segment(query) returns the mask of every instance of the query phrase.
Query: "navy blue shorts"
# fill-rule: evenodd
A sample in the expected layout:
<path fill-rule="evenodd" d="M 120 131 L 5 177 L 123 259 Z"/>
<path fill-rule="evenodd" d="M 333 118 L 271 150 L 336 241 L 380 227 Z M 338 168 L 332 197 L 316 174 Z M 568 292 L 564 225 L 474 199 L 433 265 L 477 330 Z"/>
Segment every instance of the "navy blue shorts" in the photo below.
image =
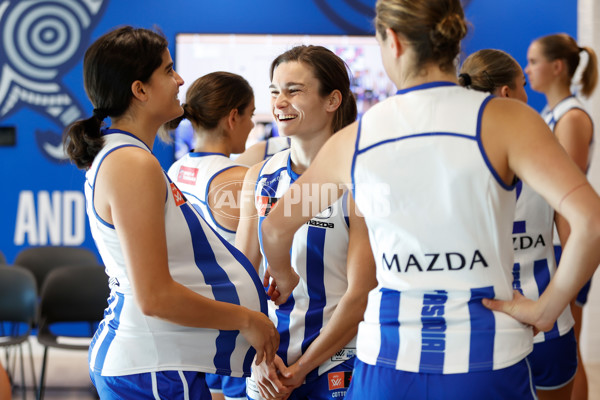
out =
<path fill-rule="evenodd" d="M 154 400 L 158 398 L 175 400 L 186 399 L 211 400 L 211 395 L 205 380 L 205 373 L 190 371 L 164 371 L 118 376 L 103 376 L 90 372 L 90 377 L 99 395 L 102 400 Z"/>
<path fill-rule="evenodd" d="M 533 400 L 537 399 L 531 379 L 530 370 L 526 358 L 512 366 L 500 370 L 453 374 L 417 373 L 402 371 L 391 368 L 371 365 L 364 363 L 357 359 L 350 387 L 347 394 L 346 400 L 376 399 L 381 400 L 446 400 L 450 399 L 471 400 L 503 400 L 507 399 L 516 400 Z"/>
<path fill-rule="evenodd" d="M 219 393 L 223 394 L 226 400 L 241 399 L 246 400 L 246 378 L 233 377 L 214 374 L 206 374 L 206 382 L 211 393 Z"/>
<path fill-rule="evenodd" d="M 527 358 L 530 364 L 532 373 L 533 381 L 538 390 L 552 390 L 560 388 L 566 385 L 573 379 L 577 369 L 577 344 L 573 328 L 567 334 L 547 341 L 534 344 L 534 350 Z"/>
<path fill-rule="evenodd" d="M 352 378 L 352 374 L 355 357 L 346 361 L 317 377 L 316 379 L 306 382 L 294 390 L 287 400 L 331 400 L 344 399 Z M 249 377 L 247 388 L 248 399 L 253 400 L 257 400 L 261 399 L 255 383 Z M 364 397 L 366 399 L 371 397 Z"/>
<path fill-rule="evenodd" d="M 582 288 L 579 292 L 576 298 L 575 302 L 577 306 L 583 307 L 587 303 L 588 295 L 590 290 L 591 284 L 591 278 Z M 554 245 L 554 251 L 557 264 L 558 266 L 562 253 L 562 249 L 560 245 Z"/>

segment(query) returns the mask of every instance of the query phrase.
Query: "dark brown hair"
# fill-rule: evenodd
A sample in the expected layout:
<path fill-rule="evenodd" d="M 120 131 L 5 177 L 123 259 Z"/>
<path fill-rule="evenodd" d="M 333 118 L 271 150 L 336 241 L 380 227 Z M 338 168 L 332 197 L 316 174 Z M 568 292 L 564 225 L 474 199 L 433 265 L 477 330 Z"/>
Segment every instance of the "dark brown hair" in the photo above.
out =
<path fill-rule="evenodd" d="M 186 95 L 186 101 L 183 105 L 184 115 L 166 124 L 167 129 L 172 130 L 178 127 L 183 118 L 187 119 L 191 122 L 195 129 L 200 128 L 211 130 L 216 127 L 221 119 L 229 114 L 231 110 L 236 109 L 242 116 L 254 97 L 253 90 L 249 83 L 241 76 L 233 73 L 218 71 L 199 77 L 188 89 Z"/>
<path fill-rule="evenodd" d="M 275 58 L 271 65 L 270 72 L 270 79 L 272 80 L 274 72 L 278 65 L 288 62 L 301 62 L 312 69 L 314 75 L 319 82 L 320 86 L 319 93 L 322 98 L 330 94 L 335 90 L 339 90 L 342 96 L 342 100 L 341 104 L 335 112 L 332 124 L 333 133 L 355 121 L 357 117 L 357 108 L 355 99 L 350 87 L 349 70 L 345 62 L 331 51 L 325 47 L 312 45 L 306 46 L 303 45 L 294 47 Z"/>
<path fill-rule="evenodd" d="M 466 36 L 467 26 L 460 0 L 377 0 L 376 7 L 375 27 L 382 39 L 386 39 L 386 29 L 390 28 L 395 32 L 404 36 L 411 44 L 415 51 L 417 59 L 414 67 L 418 69 L 429 63 L 436 63 L 442 71 L 448 72 L 454 70 L 454 61 L 460 50 L 460 41 Z"/>
<path fill-rule="evenodd" d="M 133 94 L 130 88 L 133 82 L 137 80 L 147 82 L 153 73 L 162 63 L 162 57 L 169 44 L 162 34 L 150 30 L 125 26 L 106 33 L 95 41 L 86 51 L 83 62 L 84 86 L 87 95 L 94 107 L 93 117 L 76 121 L 66 128 L 64 139 L 65 149 L 71 160 L 80 168 L 89 168 L 95 157 L 103 146 L 103 140 L 100 130 L 105 117 L 118 117 L 124 114 L 130 106 Z"/>

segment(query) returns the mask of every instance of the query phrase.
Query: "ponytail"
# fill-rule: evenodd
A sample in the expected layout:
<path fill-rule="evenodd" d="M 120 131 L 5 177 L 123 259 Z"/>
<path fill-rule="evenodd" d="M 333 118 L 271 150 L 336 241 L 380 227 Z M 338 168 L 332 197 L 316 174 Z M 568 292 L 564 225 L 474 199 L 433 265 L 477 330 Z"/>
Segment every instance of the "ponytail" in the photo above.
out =
<path fill-rule="evenodd" d="M 589 97 L 593 92 L 597 84 L 598 78 L 598 63 L 596 54 L 592 48 L 588 47 L 584 47 L 579 49 L 586 51 L 588 55 L 588 59 L 587 64 L 582 74 L 581 81 L 582 88 L 581 92 L 585 97 Z"/>
<path fill-rule="evenodd" d="M 90 118 L 76 121 L 67 127 L 63 136 L 63 145 L 66 153 L 79 169 L 88 169 L 96 156 L 103 147 L 104 141 L 100 132 L 102 125 L 102 120 L 95 115 Z"/>

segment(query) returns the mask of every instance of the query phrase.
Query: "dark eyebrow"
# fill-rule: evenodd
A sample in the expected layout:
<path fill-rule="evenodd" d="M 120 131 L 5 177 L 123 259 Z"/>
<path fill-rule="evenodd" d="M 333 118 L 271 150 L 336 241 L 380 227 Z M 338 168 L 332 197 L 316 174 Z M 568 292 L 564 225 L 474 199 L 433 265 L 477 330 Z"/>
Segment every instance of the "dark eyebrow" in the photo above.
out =
<path fill-rule="evenodd" d="M 293 82 L 289 82 L 284 85 L 284 88 L 289 88 L 291 86 L 298 86 L 303 87 L 306 85 L 302 83 Z M 275 88 L 275 86 L 276 85 L 272 84 L 268 87 L 271 89 Z"/>

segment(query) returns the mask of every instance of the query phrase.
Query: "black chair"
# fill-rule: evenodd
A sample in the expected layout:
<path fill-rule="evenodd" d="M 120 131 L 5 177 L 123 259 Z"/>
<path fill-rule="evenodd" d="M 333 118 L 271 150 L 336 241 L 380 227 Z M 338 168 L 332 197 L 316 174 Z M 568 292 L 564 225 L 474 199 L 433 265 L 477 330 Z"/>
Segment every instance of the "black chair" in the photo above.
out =
<path fill-rule="evenodd" d="M 42 246 L 40 247 L 32 247 L 23 249 L 17 254 L 14 264 L 21 266 L 28 269 L 34 274 L 37 284 L 38 290 L 40 290 L 48 273 L 55 268 L 59 266 L 76 265 L 97 265 L 98 261 L 96 255 L 90 250 L 86 248 L 63 246 Z"/>
<path fill-rule="evenodd" d="M 20 356 L 21 382 L 21 391 L 25 400 L 25 371 L 22 346 L 27 343 L 29 347 L 31 371 L 34 390 L 37 396 L 37 388 L 32 349 L 29 341 L 34 319 L 36 315 L 38 299 L 35 278 L 31 272 L 19 266 L 0 265 L 0 347 L 6 348 L 6 369 L 12 382 L 12 377 L 16 375 L 16 365 L 17 355 L 15 350 L 13 368 L 10 367 L 9 349 L 17 345 Z"/>
<path fill-rule="evenodd" d="M 97 324 L 103 317 L 109 295 L 108 279 L 103 266 L 97 265 L 90 266 L 66 266 L 56 268 L 47 275 L 42 288 L 39 309 L 38 341 L 44 348 L 38 400 L 44 396 L 46 368 L 48 357 L 48 351 L 50 347 L 74 350 L 89 350 L 89 341 L 84 344 L 79 343 L 69 343 L 67 338 L 80 337 L 68 333 L 58 334 L 52 328 L 53 324 L 67 322 L 87 322 L 90 330 L 83 336 L 90 338 L 94 335 Z"/>

